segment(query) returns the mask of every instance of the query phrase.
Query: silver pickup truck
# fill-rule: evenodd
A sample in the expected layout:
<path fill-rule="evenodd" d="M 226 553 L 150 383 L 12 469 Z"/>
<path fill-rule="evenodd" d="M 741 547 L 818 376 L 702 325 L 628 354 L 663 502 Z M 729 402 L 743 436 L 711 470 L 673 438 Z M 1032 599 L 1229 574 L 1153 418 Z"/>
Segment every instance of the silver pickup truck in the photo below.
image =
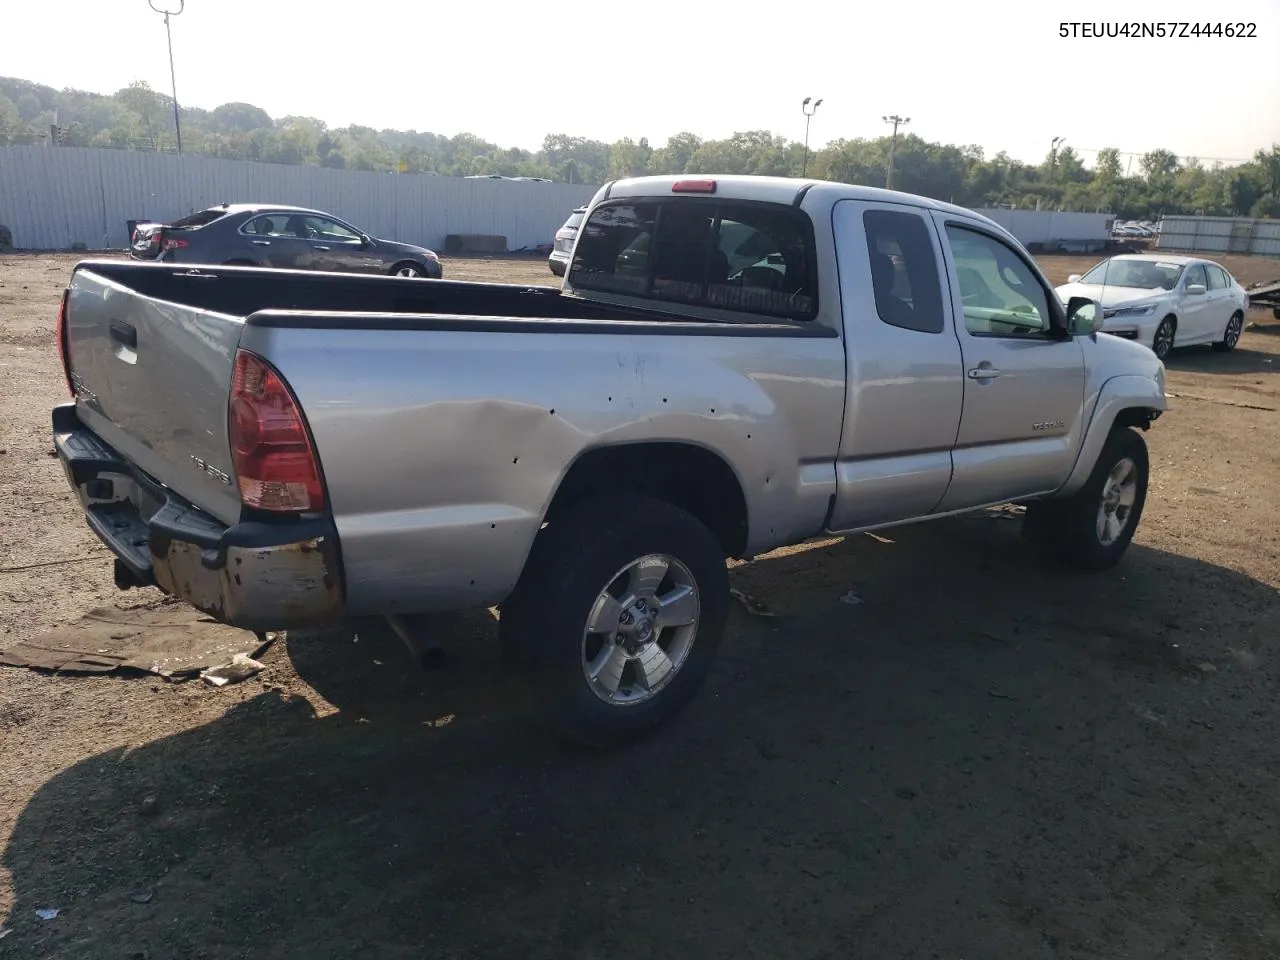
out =
<path fill-rule="evenodd" d="M 1148 348 L 1097 332 L 1101 316 L 1088 299 L 1061 304 L 1034 261 L 1005 229 L 970 211 L 910 195 L 826 182 L 748 177 L 619 180 L 601 188 L 589 206 L 562 289 L 89 260 L 76 265 L 60 311 L 59 341 L 74 402 L 53 409 L 55 446 L 91 527 L 115 553 L 118 586 L 153 584 L 220 620 L 260 632 L 324 624 L 349 616 L 389 616 L 499 604 L 504 656 L 528 680 L 556 729 L 584 741 L 617 742 L 674 714 L 707 676 L 725 625 L 730 589 L 725 563 L 811 538 L 935 518 L 1012 501 L 1028 504 L 1024 533 L 1078 568 L 1104 570 L 1121 558 L 1140 519 L 1149 480 L 1144 431 L 1166 408 L 1163 365 Z"/>

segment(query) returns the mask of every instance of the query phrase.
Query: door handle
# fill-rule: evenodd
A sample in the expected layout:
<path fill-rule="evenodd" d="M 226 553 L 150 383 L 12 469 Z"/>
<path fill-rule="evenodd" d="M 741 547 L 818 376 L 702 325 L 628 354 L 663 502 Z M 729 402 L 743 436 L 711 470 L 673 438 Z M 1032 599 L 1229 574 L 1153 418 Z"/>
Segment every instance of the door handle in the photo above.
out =
<path fill-rule="evenodd" d="M 262 240 L 255 240 L 251 241 L 254 245 L 266 246 L 270 246 L 270 241 Z"/>
<path fill-rule="evenodd" d="M 967 375 L 970 379 L 982 381 L 994 379 L 1000 376 L 1002 372 L 997 369 L 989 367 L 979 367 L 968 370 Z"/>
<path fill-rule="evenodd" d="M 122 321 L 112 320 L 110 324 L 109 332 L 112 339 L 131 349 L 137 350 L 137 335 L 136 328 L 129 324 Z"/>
<path fill-rule="evenodd" d="M 324 251 L 329 251 L 331 248 L 328 246 L 313 244 L 313 249 Z"/>

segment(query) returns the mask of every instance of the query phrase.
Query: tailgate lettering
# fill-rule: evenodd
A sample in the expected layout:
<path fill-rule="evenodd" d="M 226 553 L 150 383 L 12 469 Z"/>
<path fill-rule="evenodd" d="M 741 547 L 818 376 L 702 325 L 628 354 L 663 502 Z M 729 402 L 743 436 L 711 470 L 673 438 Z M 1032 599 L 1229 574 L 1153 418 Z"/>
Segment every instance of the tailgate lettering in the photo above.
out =
<path fill-rule="evenodd" d="M 196 468 L 210 476 L 229 486 L 234 484 L 230 475 L 210 464 L 206 461 L 194 455 L 190 455 L 190 459 Z"/>

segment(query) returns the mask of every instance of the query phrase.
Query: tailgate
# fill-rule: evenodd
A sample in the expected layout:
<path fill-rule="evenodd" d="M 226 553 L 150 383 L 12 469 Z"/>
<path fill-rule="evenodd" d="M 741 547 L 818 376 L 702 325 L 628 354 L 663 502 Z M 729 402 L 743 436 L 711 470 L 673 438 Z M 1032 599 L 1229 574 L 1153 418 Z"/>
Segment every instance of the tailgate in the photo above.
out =
<path fill-rule="evenodd" d="M 243 326 L 240 318 L 149 298 L 85 268 L 73 272 L 65 312 L 68 362 L 80 421 L 141 470 L 226 524 L 238 520 L 241 508 L 227 435 L 227 410 L 235 352 Z"/>

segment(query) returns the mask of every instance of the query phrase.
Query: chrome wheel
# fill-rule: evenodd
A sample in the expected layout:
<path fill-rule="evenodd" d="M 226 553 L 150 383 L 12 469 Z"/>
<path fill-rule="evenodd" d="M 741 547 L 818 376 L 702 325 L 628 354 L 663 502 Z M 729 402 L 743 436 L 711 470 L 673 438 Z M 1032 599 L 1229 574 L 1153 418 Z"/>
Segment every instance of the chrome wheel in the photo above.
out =
<path fill-rule="evenodd" d="M 1096 532 L 1099 543 L 1105 547 L 1118 541 L 1128 526 L 1137 497 L 1138 469 L 1132 458 L 1125 457 L 1117 461 L 1104 482 L 1096 520 Z"/>
<path fill-rule="evenodd" d="M 425 275 L 422 270 L 416 266 L 411 264 L 406 264 L 396 269 L 394 275 L 402 277 L 421 277 Z"/>
<path fill-rule="evenodd" d="M 1243 325 L 1243 318 L 1238 314 L 1231 316 L 1225 331 L 1223 342 L 1228 350 L 1233 349 L 1237 344 L 1241 336 Z"/>
<path fill-rule="evenodd" d="M 596 696 L 611 704 L 629 706 L 647 701 L 673 680 L 688 658 L 697 630 L 701 604 L 695 578 L 688 568 L 676 558 L 655 553 L 637 559 L 618 571 L 597 597 L 589 614 L 582 642 L 582 666 L 585 677 Z"/>
<path fill-rule="evenodd" d="M 1161 322 L 1154 336 L 1152 348 L 1158 358 L 1164 360 L 1172 349 L 1175 335 L 1173 322 L 1167 319 Z"/>

